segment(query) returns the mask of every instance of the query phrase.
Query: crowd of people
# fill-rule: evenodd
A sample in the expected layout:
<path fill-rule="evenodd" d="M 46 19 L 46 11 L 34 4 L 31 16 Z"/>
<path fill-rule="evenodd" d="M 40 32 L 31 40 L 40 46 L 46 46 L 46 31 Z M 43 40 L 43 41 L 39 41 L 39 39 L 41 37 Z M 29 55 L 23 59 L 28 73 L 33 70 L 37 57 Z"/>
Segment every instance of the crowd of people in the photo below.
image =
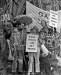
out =
<path fill-rule="evenodd" d="M 42 27 L 40 31 L 38 27 L 39 26 L 33 26 L 32 28 L 30 27 L 31 23 L 30 25 L 23 23 L 17 23 L 9 21 L 4 22 L 0 23 L 0 69 L 1 71 L 4 70 L 6 71 L 6 75 L 11 75 L 9 74 L 13 75 L 12 74 L 14 75 L 19 74 L 30 75 L 34 74 L 39 75 L 55 75 L 60 71 L 58 71 L 60 67 L 61 70 L 61 31 L 59 34 L 56 30 L 56 28 L 51 27 L 47 26 L 47 23 L 43 20 L 41 21 L 41 25 Z M 54 10 L 55 11 L 61 10 L 61 3 L 60 5 L 61 1 L 59 0 L 26 0 L 28 1 L 32 4 L 46 11 Z M 26 48 L 27 36 L 30 34 L 37 36 L 38 40 L 37 38 L 37 52 L 26 52 Z M 18 2 L 14 0 L 13 1 L 12 15 L 15 16 L 17 15 L 17 10 L 20 4 L 22 5 L 20 0 L 18 0 Z M 20 11 L 21 11 L 20 13 L 22 14 L 26 12 L 25 7 L 26 6 L 25 1 L 23 5 L 24 10 L 22 12 L 22 8 Z M 5 5 L 4 4 L 4 1 L 3 4 L 1 0 L 1 4 Z M 7 8 L 11 8 L 9 7 L 7 6 Z M 8 2 L 7 4 L 9 5 Z M 55 73 L 56 71 L 57 73 Z"/>
<path fill-rule="evenodd" d="M 47 46 L 47 35 L 52 36 L 52 38 L 56 36 L 57 33 L 55 28 L 54 32 L 52 32 L 51 26 L 49 29 L 47 25 L 44 25 L 45 23 L 43 25 L 43 28 L 39 31 L 38 27 L 37 26 L 33 26 L 33 28 L 29 28 L 31 27 L 28 25 L 23 24 L 25 23 L 15 24 L 11 23 L 11 21 L 9 21 L 4 25 L 3 26 L 1 29 L 2 31 L 2 39 L 0 39 L 0 47 L 1 45 L 0 50 L 1 48 L 0 52 L 1 50 L 0 54 L 1 52 L 0 56 L 1 56 L 0 58 L 4 66 L 3 68 L 6 68 L 6 70 L 8 73 L 9 75 L 9 70 L 14 74 L 18 73 L 21 74 L 32 75 L 30 74 L 36 73 L 37 75 L 41 74 L 41 75 L 45 74 L 47 75 L 51 75 L 51 74 L 54 69 L 52 66 L 51 61 L 51 59 L 52 57 L 58 60 L 60 60 L 58 56 L 54 54 L 55 52 L 54 50 L 52 51 L 51 52 Z M 38 40 L 37 41 L 37 52 L 26 52 L 26 47 L 27 35 L 28 35 L 31 34 L 37 36 Z M 52 65 L 56 68 L 56 64 L 55 67 L 54 65 Z M 3 43 L 1 42 L 2 40 L 3 42 Z"/>

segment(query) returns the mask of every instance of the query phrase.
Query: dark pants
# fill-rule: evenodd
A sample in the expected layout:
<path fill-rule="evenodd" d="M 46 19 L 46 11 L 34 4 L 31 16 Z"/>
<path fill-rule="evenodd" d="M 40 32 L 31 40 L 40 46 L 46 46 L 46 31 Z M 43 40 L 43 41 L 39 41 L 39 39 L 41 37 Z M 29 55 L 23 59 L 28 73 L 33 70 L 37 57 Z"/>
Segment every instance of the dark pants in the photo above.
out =
<path fill-rule="evenodd" d="M 42 57 L 41 55 L 40 60 L 40 68 L 41 72 L 43 70 L 45 70 L 46 75 L 50 75 L 51 71 L 51 68 L 50 63 L 48 59 L 48 57 Z"/>
<path fill-rule="evenodd" d="M 24 53 L 23 64 L 23 70 L 24 72 L 28 72 L 28 62 L 29 58 L 27 57 L 28 53 L 26 52 Z"/>

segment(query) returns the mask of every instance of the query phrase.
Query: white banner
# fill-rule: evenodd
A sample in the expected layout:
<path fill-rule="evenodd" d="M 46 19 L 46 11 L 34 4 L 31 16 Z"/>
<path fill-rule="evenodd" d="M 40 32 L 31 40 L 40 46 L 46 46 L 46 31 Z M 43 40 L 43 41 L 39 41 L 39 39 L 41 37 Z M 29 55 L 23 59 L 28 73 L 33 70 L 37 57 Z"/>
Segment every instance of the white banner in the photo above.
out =
<path fill-rule="evenodd" d="M 31 26 L 36 25 L 37 25 L 40 30 L 42 27 L 42 21 L 44 20 L 47 25 L 49 25 L 50 13 L 51 12 L 45 11 L 35 6 L 27 1 L 26 2 L 26 14 L 30 14 L 28 15 L 31 16 L 34 20 L 34 21 L 31 25 Z M 57 11 L 58 13 L 58 21 L 57 32 L 60 32 L 61 24 L 61 14 L 60 16 L 61 12 L 61 11 Z"/>
<path fill-rule="evenodd" d="M 26 52 L 37 52 L 37 46 L 38 42 L 37 44 L 38 40 L 38 35 L 30 34 L 27 35 L 26 46 Z"/>
<path fill-rule="evenodd" d="M 33 25 L 37 25 L 39 29 L 40 28 L 41 30 L 42 26 L 42 21 L 44 21 L 48 26 L 49 22 L 49 18 L 50 12 L 46 11 L 45 11 L 35 6 L 27 1 L 26 2 L 26 15 L 29 14 L 31 14 L 28 16 L 31 16 L 34 20 L 34 21 Z"/>
<path fill-rule="evenodd" d="M 51 10 L 50 11 L 50 18 L 49 25 L 53 27 L 57 28 L 58 24 L 58 12 Z"/>

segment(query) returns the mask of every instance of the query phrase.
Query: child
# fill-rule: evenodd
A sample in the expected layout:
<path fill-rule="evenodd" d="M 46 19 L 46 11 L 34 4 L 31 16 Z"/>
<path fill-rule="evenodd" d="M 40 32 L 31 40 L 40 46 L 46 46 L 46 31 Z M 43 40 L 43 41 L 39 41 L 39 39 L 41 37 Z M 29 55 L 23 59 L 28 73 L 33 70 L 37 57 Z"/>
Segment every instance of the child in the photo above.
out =
<path fill-rule="evenodd" d="M 38 74 L 40 71 L 39 63 L 40 65 L 39 61 L 40 49 L 39 45 L 39 41 L 38 40 L 37 51 L 38 52 L 31 52 L 27 53 L 29 54 L 29 66 L 28 75 L 30 75 L 30 72 L 32 72 L 32 68 L 34 63 L 33 62 L 35 58 L 35 69 Z M 36 26 L 35 26 L 30 30 L 31 34 L 36 35 L 39 37 L 38 33 L 39 31 L 38 27 Z"/>

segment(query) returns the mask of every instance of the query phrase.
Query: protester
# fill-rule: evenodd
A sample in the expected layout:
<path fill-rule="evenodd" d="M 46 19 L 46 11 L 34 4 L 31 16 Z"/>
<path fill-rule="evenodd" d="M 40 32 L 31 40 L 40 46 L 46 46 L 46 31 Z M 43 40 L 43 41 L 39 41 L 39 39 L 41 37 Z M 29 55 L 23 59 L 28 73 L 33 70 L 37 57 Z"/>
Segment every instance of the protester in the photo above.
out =
<path fill-rule="evenodd" d="M 49 56 L 51 55 L 48 55 L 52 52 L 49 52 L 45 45 L 46 39 L 46 37 L 44 31 L 42 31 L 44 30 L 40 31 L 39 36 L 40 48 L 41 46 L 40 53 L 41 51 L 40 56 L 40 64 L 41 74 L 44 69 L 46 73 L 48 75 L 50 74 L 50 69 Z"/>
<path fill-rule="evenodd" d="M 14 33 L 13 34 L 14 40 L 14 44 L 16 51 L 16 59 L 15 59 L 17 63 L 18 61 L 19 66 L 17 66 L 18 68 L 17 67 L 18 70 L 17 71 L 21 73 L 23 72 L 23 58 L 24 54 L 22 42 L 22 32 L 21 28 L 19 32 L 18 28 L 14 28 Z"/>
<path fill-rule="evenodd" d="M 30 2 L 26 2 L 26 0 L 15 0 L 11 0 L 11 4 L 10 4 L 9 0 L 4 0 L 6 1 L 6 5 L 3 8 L 3 10 L 1 14 L 1 21 L 0 25 L 2 23 L 4 27 L 5 28 L 1 28 L 3 29 L 3 34 L 2 32 L 3 36 L 1 37 L 0 38 L 0 56 L 1 56 L 0 58 L 3 62 L 2 61 L 3 67 L 5 70 L 6 72 L 6 67 L 4 66 L 8 63 L 9 63 L 9 67 L 12 67 L 12 72 L 16 75 L 20 73 L 21 75 L 26 72 L 27 72 L 28 75 L 31 75 L 31 72 L 34 73 L 36 72 L 36 75 L 40 75 L 39 74 L 41 71 L 41 75 L 45 75 L 43 74 L 45 72 L 46 75 L 50 75 L 51 74 L 51 67 L 54 71 L 54 67 L 52 64 L 52 68 L 50 62 L 50 60 L 51 54 L 53 59 L 57 60 L 56 65 L 54 61 L 55 68 L 57 67 L 55 66 L 61 67 L 61 55 L 61 51 L 57 51 L 60 49 L 56 48 L 57 44 L 57 42 L 60 47 L 61 50 L 61 41 L 60 43 L 61 37 L 59 38 L 59 34 L 61 36 L 61 34 L 60 34 L 55 30 L 59 28 L 58 27 L 56 28 L 52 25 L 52 27 L 50 27 L 51 25 L 49 25 L 49 21 L 50 17 L 49 19 L 50 13 L 47 11 L 50 11 L 50 9 L 55 10 L 55 11 L 59 9 L 61 9 L 61 3 L 60 3 L 61 1 L 55 0 L 27 0 L 28 1 Z M 26 13 L 24 14 L 28 15 L 27 14 L 31 17 L 33 17 L 30 20 L 26 17 L 24 18 L 25 15 L 19 15 L 19 13 L 22 14 Z M 28 42 L 30 41 L 30 42 L 32 43 L 29 43 L 30 44 L 29 51 L 27 52 L 26 48 L 28 44 L 27 41 L 28 38 Z M 32 38 L 31 37 L 27 38 L 29 34 L 31 34 L 31 36 L 34 36 L 35 34 L 35 39 L 34 37 Z M 30 49 L 36 51 L 36 52 L 30 52 L 29 53 Z M 36 44 L 34 43 L 37 43 L 37 51 L 36 50 L 35 44 L 36 46 Z M 56 71 L 55 71 L 53 75 L 57 74 L 58 75 Z M 17 11 L 17 10 L 19 6 L 20 10 Z M 56 39 L 59 40 L 59 44 L 58 41 L 56 41 Z M 10 66 L 11 62 L 12 60 L 12 65 Z M 31 9 L 35 9 L 34 8 L 36 9 L 32 11 Z M 52 49 L 54 51 L 49 51 Z M 26 6 L 26 11 L 25 8 L 25 4 Z M 33 11 L 33 15 L 31 15 L 32 13 Z M 35 41 L 33 40 L 38 39 Z M 33 20 L 34 18 L 35 22 Z M 36 8 L 39 7 L 41 8 Z M 40 34 L 39 32 L 40 29 Z M 54 49 L 51 48 L 53 47 Z M 28 7 L 29 5 L 29 9 Z M 34 6 L 38 6 L 36 7 Z M 35 25 L 36 23 L 36 27 Z M 30 40 L 29 39 L 30 38 L 31 38 Z M 34 46 L 35 48 L 33 48 Z M 59 53 L 60 55 L 58 55 Z M 56 54 L 56 58 L 55 56 Z M 1 66 L 1 62 L 0 64 Z M 23 8 L 25 9 L 22 9 Z M 16 15 L 13 15 L 14 14 Z M 54 21 L 54 18 L 53 19 Z M 14 19 L 16 20 L 13 20 Z M 13 22 L 14 21 L 16 22 Z M 43 69 L 43 72 L 42 71 Z"/>
<path fill-rule="evenodd" d="M 23 73 L 26 74 L 27 74 L 28 70 L 28 52 L 26 52 L 26 41 L 27 35 L 29 32 L 27 28 L 27 25 L 23 24 L 22 25 L 21 29 L 22 27 L 22 42 L 23 48 L 22 46 L 23 50 L 22 48 L 24 54 L 23 59 Z"/>
<path fill-rule="evenodd" d="M 40 73 L 40 65 L 39 58 L 40 52 L 39 41 L 37 41 L 38 43 L 37 48 L 37 52 L 28 52 L 29 56 L 29 64 L 28 75 L 30 75 L 30 73 L 31 73 L 33 69 L 32 68 L 33 65 L 34 67 L 33 63 L 34 65 L 33 61 L 34 63 L 34 58 L 35 60 L 35 68 L 36 72 L 35 70 L 36 73 Z M 39 31 L 37 26 L 35 26 L 30 30 L 30 34 L 37 35 L 39 39 L 39 34 L 38 33 Z"/>

